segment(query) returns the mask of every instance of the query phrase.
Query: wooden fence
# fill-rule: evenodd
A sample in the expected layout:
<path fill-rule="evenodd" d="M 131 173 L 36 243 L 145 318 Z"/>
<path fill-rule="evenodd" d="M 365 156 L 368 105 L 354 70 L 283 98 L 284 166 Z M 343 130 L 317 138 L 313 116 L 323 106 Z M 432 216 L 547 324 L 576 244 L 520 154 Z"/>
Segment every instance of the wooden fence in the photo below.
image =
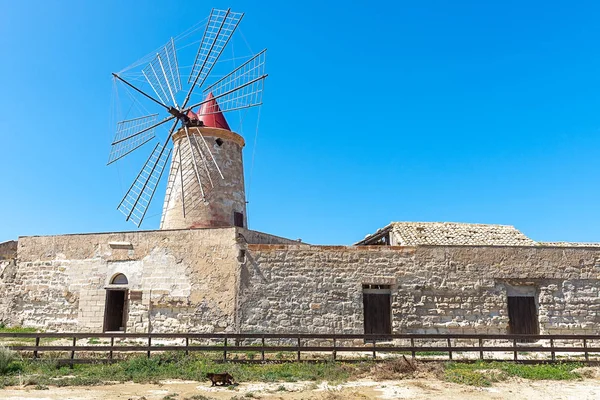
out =
<path fill-rule="evenodd" d="M 49 354 L 54 358 L 71 364 L 76 363 L 114 361 L 119 354 L 144 352 L 149 357 L 154 353 L 170 351 L 190 353 L 200 352 L 224 362 L 262 362 L 285 361 L 336 360 L 352 361 L 368 359 L 381 360 L 397 354 L 411 355 L 414 359 L 467 361 L 482 360 L 512 361 L 530 363 L 560 362 L 566 359 L 589 363 L 600 363 L 600 335 L 501 335 L 479 334 L 403 334 L 381 335 L 351 334 L 340 335 L 288 334 L 179 334 L 79 333 L 0 333 L 0 344 L 19 352 L 25 357 L 40 359 Z M 66 354 L 67 358 L 58 358 L 56 353 Z"/>

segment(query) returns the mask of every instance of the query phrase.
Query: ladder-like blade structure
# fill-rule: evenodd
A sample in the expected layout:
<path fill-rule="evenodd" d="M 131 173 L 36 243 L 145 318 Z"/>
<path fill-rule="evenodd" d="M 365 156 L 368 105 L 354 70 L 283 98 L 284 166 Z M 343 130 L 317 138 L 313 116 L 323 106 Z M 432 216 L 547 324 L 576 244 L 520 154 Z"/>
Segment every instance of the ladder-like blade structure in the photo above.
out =
<path fill-rule="evenodd" d="M 108 164 L 110 164 L 125 156 L 149 141 L 155 137 L 155 124 L 158 114 L 152 114 L 142 117 L 121 121 L 117 123 L 117 127 L 115 137 L 111 145 L 111 150 L 109 155 Z"/>
<path fill-rule="evenodd" d="M 177 104 L 175 95 L 182 89 L 175 47 L 173 38 L 169 42 L 158 51 L 156 55 L 142 71 L 142 73 L 161 102 L 165 104 Z"/>
<path fill-rule="evenodd" d="M 266 49 L 265 49 L 218 81 L 204 89 L 205 98 L 210 92 L 218 102 L 211 102 L 212 106 L 209 105 L 202 107 L 201 114 L 208 114 L 231 111 L 256 106 L 262 104 L 262 98 L 264 86 L 264 81 L 267 76 L 265 73 Z"/>
<path fill-rule="evenodd" d="M 162 145 L 157 143 L 150 156 L 139 173 L 131 186 L 117 208 L 126 216 L 126 220 L 130 220 L 139 227 L 143 220 L 169 158 L 172 149 L 166 150 L 166 143 Z"/>
<path fill-rule="evenodd" d="M 181 157 L 181 166 L 182 170 L 181 177 L 184 213 L 190 212 L 206 201 L 206 193 L 205 186 L 208 182 L 212 182 L 209 169 L 205 162 L 205 156 L 202 151 L 197 145 L 195 135 L 186 131 L 186 137 L 179 142 L 179 146 Z"/>
<path fill-rule="evenodd" d="M 193 134 L 186 132 L 186 137 L 181 140 L 178 145 L 181 157 L 181 178 L 184 213 L 187 213 L 197 208 L 198 206 L 207 202 L 207 196 L 209 192 L 215 185 L 214 180 L 218 177 L 224 178 L 210 149 L 201 134 L 197 133 Z"/>
<path fill-rule="evenodd" d="M 229 10 L 221 10 L 213 9 L 211 13 L 200 45 L 188 80 L 188 84 L 194 82 L 190 91 L 193 91 L 195 86 L 201 87 L 207 77 L 223 51 L 240 22 L 244 14 L 233 12 Z"/>
<path fill-rule="evenodd" d="M 179 147 L 175 153 L 174 153 L 169 174 L 162 215 L 160 225 L 161 229 L 162 229 L 167 211 L 172 197 L 175 201 L 180 194 L 183 203 L 184 199 L 183 184 L 183 172 L 181 160 L 181 150 Z M 183 209 L 183 215 L 185 219 L 185 203 L 182 205 Z M 175 189 L 177 182 L 179 180 L 178 190 Z"/>

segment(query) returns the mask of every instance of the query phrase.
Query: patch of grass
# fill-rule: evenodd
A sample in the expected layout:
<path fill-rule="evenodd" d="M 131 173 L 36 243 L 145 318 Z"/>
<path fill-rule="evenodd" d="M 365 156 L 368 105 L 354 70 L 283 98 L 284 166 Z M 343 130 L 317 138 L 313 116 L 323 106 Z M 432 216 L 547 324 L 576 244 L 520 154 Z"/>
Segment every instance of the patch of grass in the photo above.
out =
<path fill-rule="evenodd" d="M 0 347 L 0 374 L 4 375 L 11 371 L 13 364 L 17 359 L 17 354 L 13 351 L 5 347 Z"/>
<path fill-rule="evenodd" d="M 424 351 L 420 352 L 415 352 L 416 356 L 448 356 L 448 352 L 438 351 Z"/>
<path fill-rule="evenodd" d="M 477 371 L 471 370 L 451 369 L 446 371 L 444 377 L 446 381 L 473 386 L 484 387 L 491 386 L 491 381 L 485 377 L 483 373 Z"/>
<path fill-rule="evenodd" d="M 88 344 L 99 344 L 101 343 L 99 339 L 94 337 L 88 339 Z"/>
<path fill-rule="evenodd" d="M 573 380 L 582 378 L 579 374 L 572 371 L 581 367 L 581 363 L 534 364 L 522 364 L 506 362 L 484 362 L 480 361 L 472 364 L 450 363 L 445 366 L 445 379 L 455 382 L 460 379 L 460 375 L 470 375 L 464 379 L 467 381 L 477 381 L 476 377 L 468 374 L 471 373 L 478 373 L 491 382 L 506 379 L 506 377 L 518 377 L 531 380 Z"/>
<path fill-rule="evenodd" d="M 9 327 L 6 326 L 2 323 L 0 323 L 0 333 L 35 333 L 39 331 L 35 328 L 30 328 L 17 326 Z"/>
<path fill-rule="evenodd" d="M 214 400 L 214 398 L 205 396 L 200 394 L 196 395 L 192 395 L 194 396 L 184 398 L 184 400 Z"/>
<path fill-rule="evenodd" d="M 176 400 L 176 399 L 179 395 L 176 393 L 171 393 L 173 394 L 169 394 L 163 397 L 163 400 Z"/>

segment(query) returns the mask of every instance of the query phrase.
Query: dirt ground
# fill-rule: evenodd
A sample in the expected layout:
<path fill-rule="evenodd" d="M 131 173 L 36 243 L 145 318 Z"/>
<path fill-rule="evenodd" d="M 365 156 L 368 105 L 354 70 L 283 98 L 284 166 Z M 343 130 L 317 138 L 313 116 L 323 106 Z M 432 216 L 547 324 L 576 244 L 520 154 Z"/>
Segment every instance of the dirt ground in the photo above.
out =
<path fill-rule="evenodd" d="M 243 399 L 260 398 L 269 400 L 308 399 L 336 400 L 349 399 L 427 399 L 472 400 L 479 399 L 544 400 L 548 399 L 575 400 L 585 400 L 600 399 L 600 380 L 588 379 L 577 381 L 541 381 L 513 380 L 495 384 L 491 387 L 479 388 L 426 379 L 408 379 L 399 381 L 384 381 L 358 380 L 334 386 L 324 383 L 306 382 L 284 383 L 242 383 L 233 390 L 220 387 L 210 387 L 209 383 L 189 381 L 165 381 L 158 384 L 136 384 L 132 383 L 90 387 L 71 387 L 63 388 L 51 387 L 42 391 L 31 387 L 16 387 L 0 390 L 0 398 L 8 400 L 40 400 L 44 399 L 79 400 L 161 400 L 166 398 L 181 400 L 192 398 L 203 399 L 198 395 L 203 395 L 210 399 Z"/>

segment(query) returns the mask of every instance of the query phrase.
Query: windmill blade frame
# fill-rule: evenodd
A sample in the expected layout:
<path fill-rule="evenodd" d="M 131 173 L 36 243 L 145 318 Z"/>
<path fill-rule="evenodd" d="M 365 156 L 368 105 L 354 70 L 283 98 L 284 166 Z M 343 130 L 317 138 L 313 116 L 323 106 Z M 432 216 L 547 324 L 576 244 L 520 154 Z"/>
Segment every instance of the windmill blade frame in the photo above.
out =
<path fill-rule="evenodd" d="M 213 65 L 214 65 L 244 16 L 244 13 L 231 12 L 231 9 L 223 10 L 219 10 L 213 8 L 210 15 L 200 44 L 187 82 L 189 84 L 195 75 L 196 71 L 199 77 L 207 63 L 209 63 L 209 69 L 205 75 L 205 77 L 209 75 Z M 210 60 L 211 53 L 222 31 L 225 43 L 221 43 L 216 47 L 222 47 L 218 50 L 218 54 L 214 60 Z M 228 18 L 230 19 L 229 25 L 225 28 Z M 235 22 L 234 27 L 230 26 Z"/>
<path fill-rule="evenodd" d="M 265 71 L 266 53 L 267 49 L 264 49 L 253 57 L 235 69 L 225 76 L 203 90 L 205 97 L 211 92 L 215 99 L 219 99 L 218 106 L 211 110 L 204 107 L 202 111 L 206 114 L 231 111 L 261 105 L 264 86 Z"/>
<path fill-rule="evenodd" d="M 177 102 L 175 96 L 182 89 L 175 47 L 173 37 L 165 46 L 163 46 L 160 50 L 142 71 L 143 75 L 159 99 L 164 103 L 168 103 L 169 97 L 177 107 Z"/>
<path fill-rule="evenodd" d="M 232 89 L 213 97 L 213 98 L 204 100 L 193 105 L 187 108 L 188 111 L 203 105 L 203 104 L 223 98 L 226 96 L 233 95 L 237 92 L 244 93 L 240 92 L 247 88 L 250 88 L 250 93 L 261 91 L 261 94 L 264 87 L 263 81 L 267 78 L 268 74 L 263 75 Z M 237 110 L 244 108 L 248 108 L 260 105 L 263 103 L 255 103 L 237 107 L 229 106 L 227 101 L 223 107 L 218 102 L 219 106 L 220 112 L 225 112 Z M 206 114 L 215 113 L 219 111 L 215 111 L 213 112 L 209 112 Z"/>
<path fill-rule="evenodd" d="M 150 155 L 118 206 L 117 209 L 126 216 L 126 221 L 132 220 L 139 228 L 142 223 L 168 161 L 172 148 L 165 154 L 168 143 L 168 141 L 176 127 L 178 121 L 176 121 L 169 133 L 167 141 L 161 146 L 158 142 Z"/>
<path fill-rule="evenodd" d="M 150 126 L 144 128 L 136 132 L 129 134 L 125 137 L 119 137 L 119 124 L 159 115 L 157 114 L 152 114 L 147 116 L 121 121 L 117 125 L 117 130 L 114 141 L 111 144 L 111 149 L 107 166 L 124 157 L 151 140 L 155 137 L 154 129 L 175 118 L 174 116 L 167 117 L 161 121 Z M 151 132 L 145 136 L 144 134 L 148 132 Z"/>
<path fill-rule="evenodd" d="M 224 11 L 212 9 L 205 32 L 197 53 L 188 82 L 189 83 L 196 70 L 198 70 L 181 108 L 185 108 L 193 92 L 197 85 L 202 86 L 209 75 L 232 36 L 244 15 L 244 13 L 232 13 L 230 9 L 226 9 L 224 17 L 221 13 Z M 232 19 L 227 26 L 228 18 Z M 213 29 L 217 29 L 216 34 Z"/>

